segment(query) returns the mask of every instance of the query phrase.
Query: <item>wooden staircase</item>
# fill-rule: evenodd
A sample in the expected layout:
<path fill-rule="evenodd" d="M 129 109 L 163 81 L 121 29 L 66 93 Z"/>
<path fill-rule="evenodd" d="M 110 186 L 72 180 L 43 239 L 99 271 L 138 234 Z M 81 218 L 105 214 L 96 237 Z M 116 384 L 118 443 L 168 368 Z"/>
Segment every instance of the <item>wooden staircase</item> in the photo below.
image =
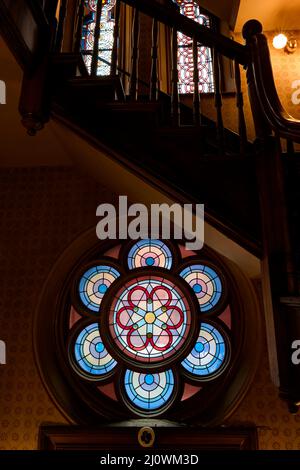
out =
<path fill-rule="evenodd" d="M 84 4 L 78 0 L 75 21 L 73 48 L 68 53 L 62 52 L 65 25 L 68 20 L 67 15 L 66 0 L 62 0 L 59 21 L 55 20 L 56 2 L 44 0 L 43 33 L 36 27 L 37 44 L 31 55 L 21 47 L 16 47 L 21 33 L 15 25 L 15 34 L 11 35 L 10 28 L 3 28 L 8 45 L 12 36 L 14 40 L 13 50 L 16 55 L 26 53 L 26 60 L 20 61 L 24 67 L 24 77 L 20 108 L 23 123 L 32 136 L 51 118 L 59 119 L 94 145 L 105 147 L 110 155 L 151 183 L 154 177 L 162 192 L 172 190 L 172 196 L 179 202 L 200 202 L 205 204 L 207 217 L 213 225 L 262 259 L 262 282 L 266 313 L 274 324 L 274 331 L 267 325 L 275 339 L 270 345 L 270 357 L 277 358 L 269 367 L 278 370 L 280 396 L 286 400 L 292 412 L 296 412 L 300 404 L 300 375 L 298 367 L 291 364 L 291 343 L 300 337 L 300 230 L 299 155 L 293 151 L 293 143 L 300 144 L 300 122 L 287 115 L 281 105 L 275 86 L 267 42 L 259 22 L 252 20 L 245 25 L 243 33 L 246 44 L 242 45 L 181 15 L 170 0 L 116 0 L 114 40 L 110 77 L 97 77 L 98 41 L 93 42 L 91 76 L 87 72 L 80 53 Z M 190 38 L 195 60 L 198 44 L 211 48 L 213 57 L 215 122 L 210 120 L 201 113 L 198 67 L 194 67 L 194 92 L 192 109 L 180 103 L 177 66 L 177 35 L 178 31 Z M 222 105 L 221 62 L 222 56 L 233 61 L 236 87 L 235 96 L 239 133 L 235 134 L 224 128 Z M 140 93 L 139 80 L 139 50 L 140 14 L 147 15 L 152 22 L 152 45 L 150 61 L 151 74 L 148 86 L 149 94 Z M 118 64 L 118 46 L 120 42 L 120 5 L 133 8 L 132 23 L 131 70 L 122 70 Z M 170 96 L 158 90 L 158 25 L 163 25 L 169 31 L 170 85 Z M 241 66 L 246 70 L 249 96 L 256 133 L 255 143 L 251 144 L 247 140 L 240 72 Z M 15 18 L 0 0 L 0 14 L 12 24 Z M 283 140 L 287 141 L 288 153 L 283 153 L 281 145 Z M 95 36 L 99 35 L 100 19 L 98 14 Z"/>
<path fill-rule="evenodd" d="M 147 96 L 139 96 L 138 102 L 125 95 L 119 76 L 105 77 L 74 76 L 74 71 L 77 67 L 69 68 L 69 56 L 64 67 L 60 56 L 58 68 L 53 67 L 53 75 L 56 79 L 56 85 L 52 89 L 52 115 L 65 120 L 82 130 L 95 141 L 107 146 L 137 167 L 142 168 L 149 179 L 159 176 L 161 182 L 183 196 L 187 200 L 198 202 L 204 200 L 208 211 L 234 231 L 245 246 L 257 254 L 260 250 L 260 235 L 259 204 L 257 193 L 253 145 L 247 143 L 247 154 L 240 155 L 240 137 L 228 130 L 224 130 L 226 146 L 226 151 L 224 155 L 219 150 L 216 123 L 201 115 L 201 125 L 195 126 L 193 122 L 193 110 L 181 103 L 180 107 L 181 125 L 177 127 L 172 126 L 171 117 L 171 97 L 163 93 L 159 93 L 159 100 L 151 102 Z M 54 64 L 59 61 L 54 57 Z"/>

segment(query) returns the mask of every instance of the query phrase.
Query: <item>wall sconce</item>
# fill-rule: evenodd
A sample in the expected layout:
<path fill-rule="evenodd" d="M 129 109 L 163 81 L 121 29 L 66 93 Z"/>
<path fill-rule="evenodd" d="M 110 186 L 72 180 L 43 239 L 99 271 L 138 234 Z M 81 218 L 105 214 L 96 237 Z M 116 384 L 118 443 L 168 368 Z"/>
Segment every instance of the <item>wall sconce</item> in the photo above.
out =
<path fill-rule="evenodd" d="M 281 33 L 274 36 L 273 41 L 273 47 L 278 50 L 283 49 L 286 53 L 290 54 L 294 53 L 297 47 L 297 40 L 293 37 L 288 38 L 285 34 Z"/>
<path fill-rule="evenodd" d="M 285 53 L 286 51 L 289 55 L 290 54 L 294 53 L 297 47 L 297 40 L 294 38 L 289 38 L 285 47 Z"/>

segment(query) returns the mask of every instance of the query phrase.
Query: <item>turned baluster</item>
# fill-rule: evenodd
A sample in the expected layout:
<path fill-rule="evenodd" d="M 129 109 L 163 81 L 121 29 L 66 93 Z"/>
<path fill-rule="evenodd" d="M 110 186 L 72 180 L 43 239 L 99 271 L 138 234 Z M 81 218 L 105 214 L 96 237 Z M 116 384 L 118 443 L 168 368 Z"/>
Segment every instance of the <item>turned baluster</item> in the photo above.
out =
<path fill-rule="evenodd" d="M 111 75 L 117 75 L 118 61 L 119 37 L 120 37 L 120 1 L 116 0 L 114 19 L 115 19 L 114 32 L 114 39 L 112 55 Z"/>
<path fill-rule="evenodd" d="M 74 48 L 73 48 L 75 53 L 80 53 L 81 49 L 82 33 L 83 26 L 84 10 L 84 2 L 83 0 L 79 0 L 77 6 L 77 14 L 75 34 L 74 41 Z"/>
<path fill-rule="evenodd" d="M 92 76 L 96 76 L 97 74 L 99 58 L 99 48 L 100 32 L 101 24 L 102 6 L 102 2 L 101 0 L 97 2 L 96 17 L 95 26 L 94 37 L 93 50 L 92 57 L 91 70 L 91 74 Z"/>
<path fill-rule="evenodd" d="M 224 132 L 224 128 L 222 112 L 222 105 L 221 84 L 220 65 L 219 60 L 219 56 L 218 51 L 214 50 L 213 64 L 214 70 L 214 84 L 215 88 L 214 92 L 215 96 L 215 105 L 217 116 L 217 136 L 218 140 L 219 152 L 221 155 L 225 155 Z"/>
<path fill-rule="evenodd" d="M 244 111 L 244 103 L 242 90 L 241 86 L 241 82 L 240 65 L 236 59 L 234 62 L 235 73 L 236 93 L 236 105 L 238 109 L 238 127 L 240 142 L 240 153 L 244 155 L 246 150 L 247 142 L 247 132 Z"/>
<path fill-rule="evenodd" d="M 135 8 L 134 13 L 133 25 L 132 36 L 132 47 L 131 70 L 131 74 L 129 88 L 129 95 L 131 100 L 136 101 L 138 97 L 138 69 L 139 47 L 140 20 L 139 10 Z"/>
<path fill-rule="evenodd" d="M 295 153 L 294 144 L 292 140 L 288 139 L 286 141 L 286 149 L 288 154 L 293 155 Z"/>
<path fill-rule="evenodd" d="M 172 30 L 171 45 L 171 61 L 172 65 L 171 80 L 171 115 L 172 125 L 175 127 L 179 126 L 180 114 L 179 106 L 178 83 L 178 48 L 177 35 L 177 31 L 174 26 Z"/>
<path fill-rule="evenodd" d="M 150 92 L 150 101 L 157 101 L 158 99 L 158 90 L 159 86 L 158 71 L 158 22 L 154 17 L 153 21 L 152 34 L 152 62 L 151 69 Z"/>
<path fill-rule="evenodd" d="M 193 79 L 194 83 L 193 106 L 193 117 L 194 125 L 198 127 L 201 123 L 201 111 L 200 104 L 199 81 L 198 58 L 198 43 L 195 37 L 193 40 L 193 62 L 194 66 Z"/>

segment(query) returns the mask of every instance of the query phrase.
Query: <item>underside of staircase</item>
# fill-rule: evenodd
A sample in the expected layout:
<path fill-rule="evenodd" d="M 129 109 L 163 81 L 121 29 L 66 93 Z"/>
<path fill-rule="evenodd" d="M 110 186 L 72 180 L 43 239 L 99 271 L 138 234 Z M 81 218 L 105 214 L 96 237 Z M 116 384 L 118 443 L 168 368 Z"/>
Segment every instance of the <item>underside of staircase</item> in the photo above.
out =
<path fill-rule="evenodd" d="M 254 151 L 253 145 L 249 143 L 245 154 L 241 155 L 239 149 L 239 137 L 231 131 L 225 129 L 226 154 L 221 153 L 218 144 L 216 124 L 205 116 L 201 116 L 201 125 L 194 126 L 192 110 L 187 106 L 180 104 L 180 127 L 172 127 L 171 114 L 171 97 L 160 92 L 158 102 L 149 102 L 147 96 L 140 96 L 138 101 L 132 101 L 125 94 L 119 76 L 105 77 L 75 76 L 80 57 L 73 56 L 73 66 L 70 67 L 70 55 L 64 58 L 63 54 L 53 59 L 53 75 L 50 82 L 54 83 L 51 109 L 53 118 L 64 120 L 87 139 L 111 149 L 114 155 L 118 154 L 133 168 L 143 171 L 144 176 L 151 182 L 152 178 L 159 178 L 162 184 L 173 189 L 181 200 L 205 204 L 205 209 L 219 226 L 228 227 L 227 233 L 234 232 L 240 243 L 256 254 L 260 253 L 260 235 L 259 206 L 256 183 Z"/>

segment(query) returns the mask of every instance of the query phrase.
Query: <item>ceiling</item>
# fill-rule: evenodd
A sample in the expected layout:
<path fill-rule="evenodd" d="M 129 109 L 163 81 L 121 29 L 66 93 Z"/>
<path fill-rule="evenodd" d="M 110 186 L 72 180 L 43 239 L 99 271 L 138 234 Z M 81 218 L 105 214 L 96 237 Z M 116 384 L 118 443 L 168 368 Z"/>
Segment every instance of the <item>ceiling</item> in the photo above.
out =
<path fill-rule="evenodd" d="M 229 25 L 231 29 L 235 29 L 234 28 L 236 21 L 239 8 L 240 0 L 222 0 L 224 1 L 216 0 L 200 0 L 200 6 L 201 6 L 209 11 L 222 20 L 226 21 Z"/>
<path fill-rule="evenodd" d="M 257 19 L 262 23 L 264 31 L 284 30 L 300 30 L 300 0 L 289 0 L 288 2 L 285 0 L 241 0 L 236 22 L 235 31 L 240 32 L 244 24 L 251 19 Z M 227 4 L 227 0 L 223 3 Z M 230 4 L 232 0 L 228 0 Z M 228 4 L 229 8 L 232 5 Z"/>
<path fill-rule="evenodd" d="M 241 32 L 244 24 L 251 19 L 258 19 L 263 25 L 264 31 L 285 30 L 300 30 L 300 0 L 271 0 L 199 0 L 201 6 L 205 8 L 215 15 L 229 24 L 230 28 L 236 32 Z"/>

